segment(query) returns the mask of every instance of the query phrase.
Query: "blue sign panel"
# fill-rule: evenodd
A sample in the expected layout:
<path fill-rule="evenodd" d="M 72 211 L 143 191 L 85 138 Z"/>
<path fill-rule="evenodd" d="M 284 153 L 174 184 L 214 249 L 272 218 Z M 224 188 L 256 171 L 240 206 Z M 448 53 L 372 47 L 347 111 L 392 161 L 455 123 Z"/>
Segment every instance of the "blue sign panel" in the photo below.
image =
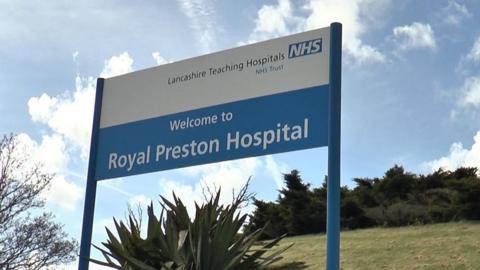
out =
<path fill-rule="evenodd" d="M 214 162 L 323 146 L 328 145 L 328 103 L 329 85 L 319 86 L 233 102 L 134 122 L 100 129 L 97 163 L 96 179 L 104 179 Z"/>

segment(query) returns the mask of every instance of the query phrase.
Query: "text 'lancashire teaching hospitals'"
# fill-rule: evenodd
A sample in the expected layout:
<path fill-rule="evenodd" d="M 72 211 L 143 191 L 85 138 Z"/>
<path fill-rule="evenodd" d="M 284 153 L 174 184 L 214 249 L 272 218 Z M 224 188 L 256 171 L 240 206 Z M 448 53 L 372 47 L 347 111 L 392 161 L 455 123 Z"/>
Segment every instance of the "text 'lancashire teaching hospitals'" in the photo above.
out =
<path fill-rule="evenodd" d="M 276 127 L 251 133 L 229 132 L 225 135 L 225 140 L 214 138 L 207 140 L 199 141 L 193 140 L 187 143 L 180 145 L 167 145 L 163 144 L 151 145 L 146 145 L 142 151 L 131 153 L 119 153 L 113 152 L 109 154 L 108 163 L 108 170 L 120 169 L 129 172 L 137 166 L 147 165 L 151 162 L 160 162 L 173 159 L 177 159 L 188 158 L 216 153 L 223 151 L 231 151 L 248 148 L 255 147 L 267 150 L 270 145 L 292 141 L 307 139 L 309 134 L 309 121 L 307 117 L 302 122 L 291 126 L 288 124 L 277 123 Z"/>
<path fill-rule="evenodd" d="M 261 66 L 262 67 L 267 64 L 272 64 L 278 62 L 284 61 L 286 58 L 285 54 L 281 52 L 276 52 L 278 53 L 266 55 L 262 57 L 249 59 L 244 62 L 226 64 L 220 65 L 222 66 L 210 67 L 207 70 L 193 71 L 183 74 L 174 76 L 168 78 L 168 85 L 191 80 L 205 78 L 207 75 L 212 76 L 218 75 L 229 72 L 236 71 L 240 72 L 244 70 L 244 66 L 248 68 Z M 318 39 L 309 40 L 296 43 L 289 45 L 288 52 L 288 59 L 322 52 L 322 38 L 316 38 Z"/>

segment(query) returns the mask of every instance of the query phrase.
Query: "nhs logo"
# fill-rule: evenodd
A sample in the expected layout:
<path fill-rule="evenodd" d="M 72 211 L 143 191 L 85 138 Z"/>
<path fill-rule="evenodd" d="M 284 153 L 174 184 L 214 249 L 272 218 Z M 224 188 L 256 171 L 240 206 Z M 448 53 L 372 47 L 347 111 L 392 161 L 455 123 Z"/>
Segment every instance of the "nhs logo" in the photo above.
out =
<path fill-rule="evenodd" d="M 311 40 L 310 40 L 297 43 L 291 44 L 289 46 L 288 58 L 293 58 L 312 54 L 316 53 L 320 53 L 322 50 L 322 38 Z"/>

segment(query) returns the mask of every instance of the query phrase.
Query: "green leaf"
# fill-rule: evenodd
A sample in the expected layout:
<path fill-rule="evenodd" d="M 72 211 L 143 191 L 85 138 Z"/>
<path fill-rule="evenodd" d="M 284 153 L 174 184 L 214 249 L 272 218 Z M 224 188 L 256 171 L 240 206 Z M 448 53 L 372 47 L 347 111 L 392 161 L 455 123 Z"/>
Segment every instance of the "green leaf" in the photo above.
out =
<path fill-rule="evenodd" d="M 148 224 L 145 240 L 141 236 L 141 229 L 137 218 L 130 213 L 125 224 L 114 219 L 118 238 L 106 227 L 108 239 L 104 244 L 106 250 L 99 249 L 107 262 L 94 261 L 102 265 L 117 269 L 134 270 L 146 270 L 159 269 L 170 270 L 251 269 L 258 269 L 281 259 L 280 254 L 290 246 L 275 251 L 266 257 L 262 257 L 265 253 L 276 245 L 283 237 L 278 238 L 259 247 L 256 243 L 265 228 L 250 233 L 238 234 L 248 216 L 237 211 L 245 199 L 246 189 L 245 187 L 230 205 L 219 205 L 221 192 L 219 190 L 208 199 L 206 203 L 200 205 L 195 202 L 195 211 L 194 219 L 192 222 L 184 204 L 174 193 L 172 202 L 161 196 L 160 197 L 161 212 L 159 217 L 155 216 L 153 203 L 147 206 Z"/>

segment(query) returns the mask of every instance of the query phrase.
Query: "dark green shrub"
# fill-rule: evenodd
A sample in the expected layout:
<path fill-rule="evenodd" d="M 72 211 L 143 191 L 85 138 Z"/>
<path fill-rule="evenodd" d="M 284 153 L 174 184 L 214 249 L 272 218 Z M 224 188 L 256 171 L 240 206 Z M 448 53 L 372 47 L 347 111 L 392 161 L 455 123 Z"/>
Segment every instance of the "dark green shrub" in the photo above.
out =
<path fill-rule="evenodd" d="M 384 194 L 386 198 L 390 200 L 395 199 L 400 199 L 404 200 L 407 199 L 408 194 L 412 191 L 415 186 L 415 175 L 411 173 L 405 171 L 403 167 L 396 165 L 387 171 L 382 181 L 378 182 L 378 190 Z"/>
<path fill-rule="evenodd" d="M 351 229 L 364 228 L 372 226 L 375 224 L 375 221 L 368 217 L 365 213 L 361 206 L 355 199 L 346 197 L 341 203 L 341 228 Z"/>
<path fill-rule="evenodd" d="M 417 224 L 424 224 L 429 222 L 428 210 L 426 206 L 414 204 L 409 204 L 403 201 L 398 202 L 393 204 L 386 208 L 385 212 L 385 224 L 388 226 L 403 226 Z"/>
<path fill-rule="evenodd" d="M 260 200 L 254 199 L 253 203 L 256 208 L 250 216 L 249 224 L 245 226 L 245 232 L 251 233 L 259 229 L 263 229 L 262 233 L 259 238 L 260 240 L 269 239 L 273 239 L 283 235 L 287 232 L 284 219 L 281 215 L 280 210 L 280 205 L 273 202 L 267 202 Z"/>
<path fill-rule="evenodd" d="M 444 188 L 437 188 L 428 190 L 424 193 L 424 197 L 425 203 L 428 209 L 428 212 L 432 222 L 446 222 L 455 220 L 458 216 L 458 209 L 454 204 L 454 200 L 457 195 L 457 192 L 450 189 Z"/>
<path fill-rule="evenodd" d="M 457 210 L 459 217 L 463 219 L 480 220 L 480 178 L 474 177 L 469 176 L 468 178 L 454 179 L 447 182 L 450 188 L 456 191 L 455 196 L 453 202 Z"/>

